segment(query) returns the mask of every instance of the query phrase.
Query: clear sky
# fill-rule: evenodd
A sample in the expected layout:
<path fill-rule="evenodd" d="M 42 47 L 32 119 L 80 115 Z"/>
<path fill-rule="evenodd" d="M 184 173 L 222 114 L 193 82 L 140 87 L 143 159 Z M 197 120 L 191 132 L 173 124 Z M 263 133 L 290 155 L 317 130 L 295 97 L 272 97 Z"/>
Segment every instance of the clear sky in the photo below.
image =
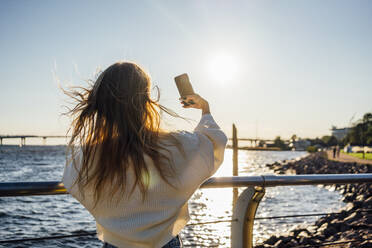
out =
<path fill-rule="evenodd" d="M 144 67 L 161 90 L 161 103 L 182 115 L 198 120 L 199 111 L 182 109 L 178 101 L 178 93 L 173 80 L 174 76 L 187 71 L 196 91 L 210 102 L 213 116 L 230 137 L 232 123 L 236 123 L 240 137 L 273 138 L 278 135 L 288 139 L 292 134 L 305 138 L 329 134 L 331 125 L 342 127 L 348 125 L 351 118 L 355 113 L 355 120 L 372 109 L 372 1 L 208 1 L 32 1 L 2 1 L 0 3 L 0 107 L 0 134 L 65 134 L 69 125 L 69 119 L 60 115 L 67 100 L 58 87 L 54 74 L 60 79 L 63 85 L 85 85 L 84 80 L 91 78 L 98 67 L 104 68 L 119 60 L 135 61 Z M 195 124 L 166 118 L 166 126 L 172 129 L 192 129 Z"/>

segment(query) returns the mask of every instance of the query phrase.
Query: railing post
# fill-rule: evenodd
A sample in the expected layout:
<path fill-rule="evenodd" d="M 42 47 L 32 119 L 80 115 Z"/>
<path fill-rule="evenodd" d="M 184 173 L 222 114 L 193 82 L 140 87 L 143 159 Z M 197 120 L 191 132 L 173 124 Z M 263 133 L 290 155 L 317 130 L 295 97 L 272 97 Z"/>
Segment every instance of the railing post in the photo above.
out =
<path fill-rule="evenodd" d="M 232 127 L 233 135 L 233 141 L 232 139 L 233 145 L 233 176 L 238 176 L 238 146 L 237 129 L 234 123 Z M 235 206 L 236 202 L 238 198 L 238 189 L 234 187 L 233 190 L 233 209 Z"/>
<path fill-rule="evenodd" d="M 256 211 L 259 205 L 259 204 L 265 193 L 265 189 L 262 187 L 256 187 L 250 186 L 243 191 L 240 195 L 238 199 L 235 207 L 233 211 L 233 221 L 231 227 L 231 248 L 253 248 L 253 228 Z"/>

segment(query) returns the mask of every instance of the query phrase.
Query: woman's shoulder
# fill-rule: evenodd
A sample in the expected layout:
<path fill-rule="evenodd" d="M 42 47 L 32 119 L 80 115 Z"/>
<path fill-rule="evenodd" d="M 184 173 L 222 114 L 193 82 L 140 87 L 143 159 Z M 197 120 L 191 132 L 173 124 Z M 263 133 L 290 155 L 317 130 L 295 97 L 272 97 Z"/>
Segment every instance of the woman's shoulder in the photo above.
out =
<path fill-rule="evenodd" d="M 170 137 L 175 139 L 181 143 L 185 145 L 189 145 L 194 146 L 198 145 L 200 141 L 199 135 L 195 132 L 192 132 L 184 130 L 176 130 L 178 131 L 173 131 L 168 133 Z"/>
<path fill-rule="evenodd" d="M 203 154 L 206 152 L 212 154 L 213 154 L 213 144 L 210 139 L 209 139 L 202 133 L 197 131 L 189 132 L 191 131 L 182 130 L 179 130 L 175 131 L 169 132 L 169 137 L 171 137 L 168 142 L 171 142 L 170 146 L 174 146 L 178 151 L 180 147 L 180 145 L 184 154 L 189 155 L 196 154 L 194 153 Z"/>
<path fill-rule="evenodd" d="M 167 135 L 164 135 L 161 140 L 160 144 L 168 151 L 173 150 L 177 153 L 178 152 L 180 152 L 186 155 L 190 155 L 199 151 L 204 141 L 203 137 L 200 137 L 201 134 L 198 132 L 192 132 L 184 130 L 179 130 L 175 131 L 172 131 L 167 133 Z"/>

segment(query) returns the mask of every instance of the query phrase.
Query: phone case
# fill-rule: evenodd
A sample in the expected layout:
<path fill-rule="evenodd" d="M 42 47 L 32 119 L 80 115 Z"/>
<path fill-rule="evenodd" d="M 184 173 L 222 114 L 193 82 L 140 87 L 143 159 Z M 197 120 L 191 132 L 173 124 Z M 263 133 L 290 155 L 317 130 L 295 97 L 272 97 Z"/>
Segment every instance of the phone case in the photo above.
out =
<path fill-rule="evenodd" d="M 176 77 L 175 76 L 175 81 L 179 92 L 181 97 L 188 95 L 195 94 L 192 86 L 189 79 L 188 75 L 185 73 L 180 75 Z"/>

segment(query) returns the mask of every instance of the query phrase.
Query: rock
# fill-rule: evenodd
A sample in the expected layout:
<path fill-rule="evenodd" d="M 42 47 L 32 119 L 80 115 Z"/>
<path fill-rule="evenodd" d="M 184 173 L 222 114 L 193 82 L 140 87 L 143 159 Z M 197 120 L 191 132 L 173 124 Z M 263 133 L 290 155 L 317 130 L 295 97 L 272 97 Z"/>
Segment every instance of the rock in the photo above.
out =
<path fill-rule="evenodd" d="M 358 219 L 359 219 L 360 215 L 360 213 L 358 212 L 353 212 L 353 213 L 344 219 L 344 222 L 347 224 L 349 224 L 353 222 Z"/>
<path fill-rule="evenodd" d="M 342 225 L 344 225 L 343 220 L 335 219 L 331 221 L 331 227 L 335 229 L 336 231 L 340 231 Z"/>
<path fill-rule="evenodd" d="M 372 225 L 372 214 L 370 214 L 366 216 L 363 217 L 366 219 L 365 223 L 368 224 Z"/>
<path fill-rule="evenodd" d="M 313 226 L 291 230 L 288 237 L 281 236 L 279 237 L 272 236 L 264 243 L 264 247 L 292 247 L 305 245 L 309 247 L 318 245 L 323 242 L 335 242 L 343 240 L 354 240 L 361 239 L 366 241 L 348 243 L 337 247 L 357 247 L 359 248 L 372 247 L 372 241 L 366 240 L 372 238 L 372 214 L 360 211 L 372 208 L 372 184 L 348 184 L 333 186 L 335 190 L 339 191 L 343 196 L 343 201 L 348 203 L 339 214 L 331 214 L 318 219 Z M 280 174 L 286 174 L 290 173 L 301 174 L 325 174 L 348 173 L 354 174 L 357 173 L 372 173 L 372 166 L 353 163 L 344 163 L 328 160 L 324 153 L 316 153 L 299 160 L 285 161 L 281 163 L 277 162 L 267 166 Z M 308 231 L 313 228 L 313 233 Z"/>
<path fill-rule="evenodd" d="M 359 245 L 358 244 L 358 248 L 371 248 L 372 246 L 372 240 L 367 240 L 363 242 Z"/>
<path fill-rule="evenodd" d="M 305 231 L 301 231 L 297 236 L 298 238 L 303 237 L 310 237 L 309 233 Z"/>
<path fill-rule="evenodd" d="M 344 201 L 349 202 L 350 202 L 354 201 L 356 197 L 354 193 L 347 193 L 344 197 Z"/>
<path fill-rule="evenodd" d="M 322 218 L 318 219 L 315 223 L 315 225 L 319 227 L 325 223 L 326 221 L 326 219 L 325 218 Z"/>
<path fill-rule="evenodd" d="M 275 236 L 271 236 L 268 240 L 265 241 L 266 244 L 270 244 L 271 245 L 275 244 L 278 240 L 279 239 Z"/>
<path fill-rule="evenodd" d="M 303 237 L 301 237 L 298 243 L 301 245 L 314 245 L 318 244 L 319 241 L 315 240 L 311 238 Z"/>
<path fill-rule="evenodd" d="M 345 207 L 345 212 L 348 212 L 354 209 L 354 204 L 351 202 L 347 203 L 347 205 Z"/>
<path fill-rule="evenodd" d="M 295 237 L 296 237 L 300 234 L 298 233 L 305 232 L 306 232 L 310 234 L 310 232 L 306 229 L 302 228 L 298 228 L 298 229 L 291 230 L 290 235 L 290 236 Z"/>
<path fill-rule="evenodd" d="M 343 211 L 340 211 L 338 215 L 336 216 L 337 220 L 339 220 L 343 222 L 343 221 L 350 213 L 349 214 L 350 210 L 349 212 L 345 210 L 341 210 Z"/>
<path fill-rule="evenodd" d="M 348 226 L 350 225 L 344 224 L 340 226 L 340 232 L 342 232 L 342 233 L 350 229 L 352 227 Z"/>
<path fill-rule="evenodd" d="M 289 241 L 287 244 L 286 242 L 286 247 L 293 247 L 298 246 L 298 242 L 296 240 L 293 240 Z"/>
<path fill-rule="evenodd" d="M 282 239 L 284 243 L 287 243 L 292 240 L 292 238 L 288 236 L 284 237 Z"/>
<path fill-rule="evenodd" d="M 328 228 L 328 222 L 326 222 L 320 226 L 317 230 L 318 233 L 322 233 L 324 230 Z"/>
<path fill-rule="evenodd" d="M 318 234 L 320 235 L 316 235 L 317 239 L 320 241 L 324 241 L 326 238 L 327 237 L 323 234 Z"/>
<path fill-rule="evenodd" d="M 363 206 L 364 202 L 362 201 L 354 201 L 353 204 L 354 202 L 354 207 L 359 208 L 361 208 Z"/>
<path fill-rule="evenodd" d="M 365 199 L 365 195 L 361 194 L 361 195 L 356 196 L 356 200 L 359 201 L 364 201 Z"/>
<path fill-rule="evenodd" d="M 372 208 L 372 196 L 368 197 L 364 202 L 364 206 L 367 208 Z"/>
<path fill-rule="evenodd" d="M 286 247 L 286 244 L 282 241 L 284 240 L 279 240 L 275 243 L 274 247 L 282 248 Z"/>
<path fill-rule="evenodd" d="M 331 236 L 336 233 L 337 233 L 337 229 L 332 226 L 330 226 L 322 232 L 325 234 L 323 235 L 327 236 Z"/>

